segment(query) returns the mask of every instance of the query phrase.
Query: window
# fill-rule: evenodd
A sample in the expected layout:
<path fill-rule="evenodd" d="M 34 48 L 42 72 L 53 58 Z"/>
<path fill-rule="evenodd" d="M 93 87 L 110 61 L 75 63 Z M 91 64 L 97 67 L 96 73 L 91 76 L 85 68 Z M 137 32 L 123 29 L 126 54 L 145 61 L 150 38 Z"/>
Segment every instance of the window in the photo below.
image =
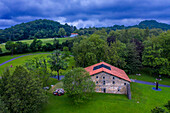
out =
<path fill-rule="evenodd" d="M 96 81 L 96 84 L 98 84 L 98 81 Z"/>
<path fill-rule="evenodd" d="M 126 83 L 123 84 L 126 85 Z"/>
<path fill-rule="evenodd" d="M 115 77 L 112 78 L 115 79 Z"/>
<path fill-rule="evenodd" d="M 98 78 L 98 76 L 95 77 Z"/>
<path fill-rule="evenodd" d="M 115 84 L 115 81 L 111 82 L 114 84 Z"/>
<path fill-rule="evenodd" d="M 103 81 L 103 85 L 105 85 L 105 81 Z"/>
<path fill-rule="evenodd" d="M 96 66 L 92 69 L 95 70 L 99 69 L 103 67 L 109 70 L 111 70 L 111 68 L 110 67 L 103 64 Z"/>
<path fill-rule="evenodd" d="M 105 79 L 104 75 L 103 78 L 104 79 Z"/>

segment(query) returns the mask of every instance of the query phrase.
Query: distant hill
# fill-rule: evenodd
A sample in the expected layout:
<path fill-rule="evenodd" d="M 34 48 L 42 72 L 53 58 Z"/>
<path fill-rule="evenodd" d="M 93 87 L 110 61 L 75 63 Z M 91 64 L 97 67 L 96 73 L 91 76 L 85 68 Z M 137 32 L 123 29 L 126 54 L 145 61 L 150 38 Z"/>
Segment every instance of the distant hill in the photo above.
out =
<path fill-rule="evenodd" d="M 13 26 L 9 28 L 3 29 L 5 30 L 0 30 L 0 43 L 2 43 L 10 40 L 14 41 L 26 39 L 31 39 L 35 37 L 38 38 L 46 38 L 57 37 L 58 35 L 57 33 L 60 28 L 64 28 L 66 32 L 66 35 L 69 36 L 72 32 L 76 30 L 76 27 L 72 26 L 70 26 L 67 24 L 63 25 L 58 22 L 50 20 L 44 19 L 38 19 L 40 20 L 30 21 L 32 22 L 23 23 Z"/>
<path fill-rule="evenodd" d="M 149 29 L 158 28 L 163 29 L 161 30 L 166 30 L 170 29 L 170 25 L 164 23 L 160 23 L 155 20 L 144 20 L 146 21 L 142 21 L 137 25 L 125 27 L 127 28 L 138 27 L 136 28 L 144 29 L 148 27 Z"/>

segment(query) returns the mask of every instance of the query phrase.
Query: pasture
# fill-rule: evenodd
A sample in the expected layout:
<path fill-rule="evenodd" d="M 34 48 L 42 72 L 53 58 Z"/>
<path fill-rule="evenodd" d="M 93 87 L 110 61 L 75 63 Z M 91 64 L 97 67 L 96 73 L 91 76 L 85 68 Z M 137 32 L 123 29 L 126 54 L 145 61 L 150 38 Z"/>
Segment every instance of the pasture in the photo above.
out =
<path fill-rule="evenodd" d="M 43 43 L 44 46 L 46 43 L 51 43 L 52 45 L 54 38 L 47 38 L 45 39 L 38 39 L 41 40 Z M 67 38 L 55 38 L 60 41 L 58 42 L 61 44 L 67 40 L 73 39 L 69 37 Z M 8 50 L 6 50 L 5 45 L 5 43 L 1 43 L 3 44 L 0 44 L 0 48 L 2 48 L 3 53 L 6 52 L 8 52 Z M 32 43 L 33 39 L 29 40 L 20 40 L 20 42 L 24 42 L 30 44 Z M 15 42 L 16 42 L 16 41 L 15 40 Z"/>

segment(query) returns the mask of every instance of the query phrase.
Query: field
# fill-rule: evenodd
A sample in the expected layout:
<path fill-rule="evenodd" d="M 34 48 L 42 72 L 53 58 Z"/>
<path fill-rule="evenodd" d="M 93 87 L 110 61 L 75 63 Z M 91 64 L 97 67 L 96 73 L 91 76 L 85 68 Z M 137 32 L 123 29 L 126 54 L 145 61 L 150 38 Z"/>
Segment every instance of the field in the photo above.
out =
<path fill-rule="evenodd" d="M 47 59 L 47 56 L 51 54 L 51 52 L 49 52 L 45 54 L 38 54 L 43 52 L 35 52 L 37 53 L 31 53 L 35 55 L 33 55 L 25 56 L 14 60 L 5 64 L 1 66 L 0 67 L 0 75 L 4 72 L 5 68 L 9 67 L 11 71 L 12 70 L 13 71 L 17 65 L 24 65 L 26 61 L 35 57 L 43 57 Z M 67 59 L 68 61 L 68 66 L 67 70 L 62 70 L 61 69 L 60 74 L 63 74 L 68 70 L 72 68 L 73 65 L 74 67 L 75 62 L 73 57 L 71 57 Z M 22 55 L 27 55 L 25 54 L 19 54 L 21 55 L 16 55 L 12 56 L 8 55 L 10 56 L 4 56 L 0 57 L 0 64 L 6 61 L 11 59 Z M 10 68 L 11 64 L 12 66 L 14 67 Z M 29 54 L 31 54 L 30 52 Z"/>
<path fill-rule="evenodd" d="M 51 43 L 52 45 L 54 38 L 48 38 L 46 39 L 39 39 L 42 40 L 44 46 L 46 43 Z M 59 42 L 61 45 L 63 41 L 64 43 L 65 41 L 73 38 L 55 38 L 60 41 Z M 1 44 L 0 45 L 0 49 L 1 47 L 3 52 L 7 52 L 9 51 L 5 49 L 5 43 Z M 33 40 L 20 40 L 20 42 L 25 42 L 29 44 L 31 44 Z"/>
<path fill-rule="evenodd" d="M 170 92 L 170 88 L 159 87 L 163 90 L 161 91 L 156 91 L 152 90 L 152 88 L 153 86 L 135 83 L 131 83 L 132 99 L 130 100 L 124 95 L 108 94 L 96 93 L 94 94 L 93 99 L 86 103 L 78 106 L 72 104 L 72 103 L 67 96 L 68 95 L 60 96 L 55 96 L 50 93 L 48 94 L 49 96 L 49 102 L 45 105 L 44 105 L 41 113 L 150 113 L 151 109 L 152 109 L 157 106 L 163 107 L 170 99 L 170 94 L 167 92 Z"/>

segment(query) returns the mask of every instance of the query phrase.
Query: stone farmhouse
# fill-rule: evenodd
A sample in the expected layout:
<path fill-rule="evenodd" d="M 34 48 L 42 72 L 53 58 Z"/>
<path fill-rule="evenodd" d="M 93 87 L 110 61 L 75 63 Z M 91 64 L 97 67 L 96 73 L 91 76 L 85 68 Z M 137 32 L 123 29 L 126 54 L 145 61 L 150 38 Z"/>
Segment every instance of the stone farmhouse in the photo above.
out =
<path fill-rule="evenodd" d="M 127 91 L 127 87 L 128 89 L 127 84 L 130 88 L 130 85 L 128 85 L 131 81 L 127 75 L 124 70 L 118 68 L 104 62 L 101 62 L 85 68 L 86 72 L 87 70 L 91 76 L 92 80 L 94 81 L 96 85 L 95 90 L 96 92 L 105 93 L 109 93 L 122 94 L 126 94 L 128 93 Z"/>

